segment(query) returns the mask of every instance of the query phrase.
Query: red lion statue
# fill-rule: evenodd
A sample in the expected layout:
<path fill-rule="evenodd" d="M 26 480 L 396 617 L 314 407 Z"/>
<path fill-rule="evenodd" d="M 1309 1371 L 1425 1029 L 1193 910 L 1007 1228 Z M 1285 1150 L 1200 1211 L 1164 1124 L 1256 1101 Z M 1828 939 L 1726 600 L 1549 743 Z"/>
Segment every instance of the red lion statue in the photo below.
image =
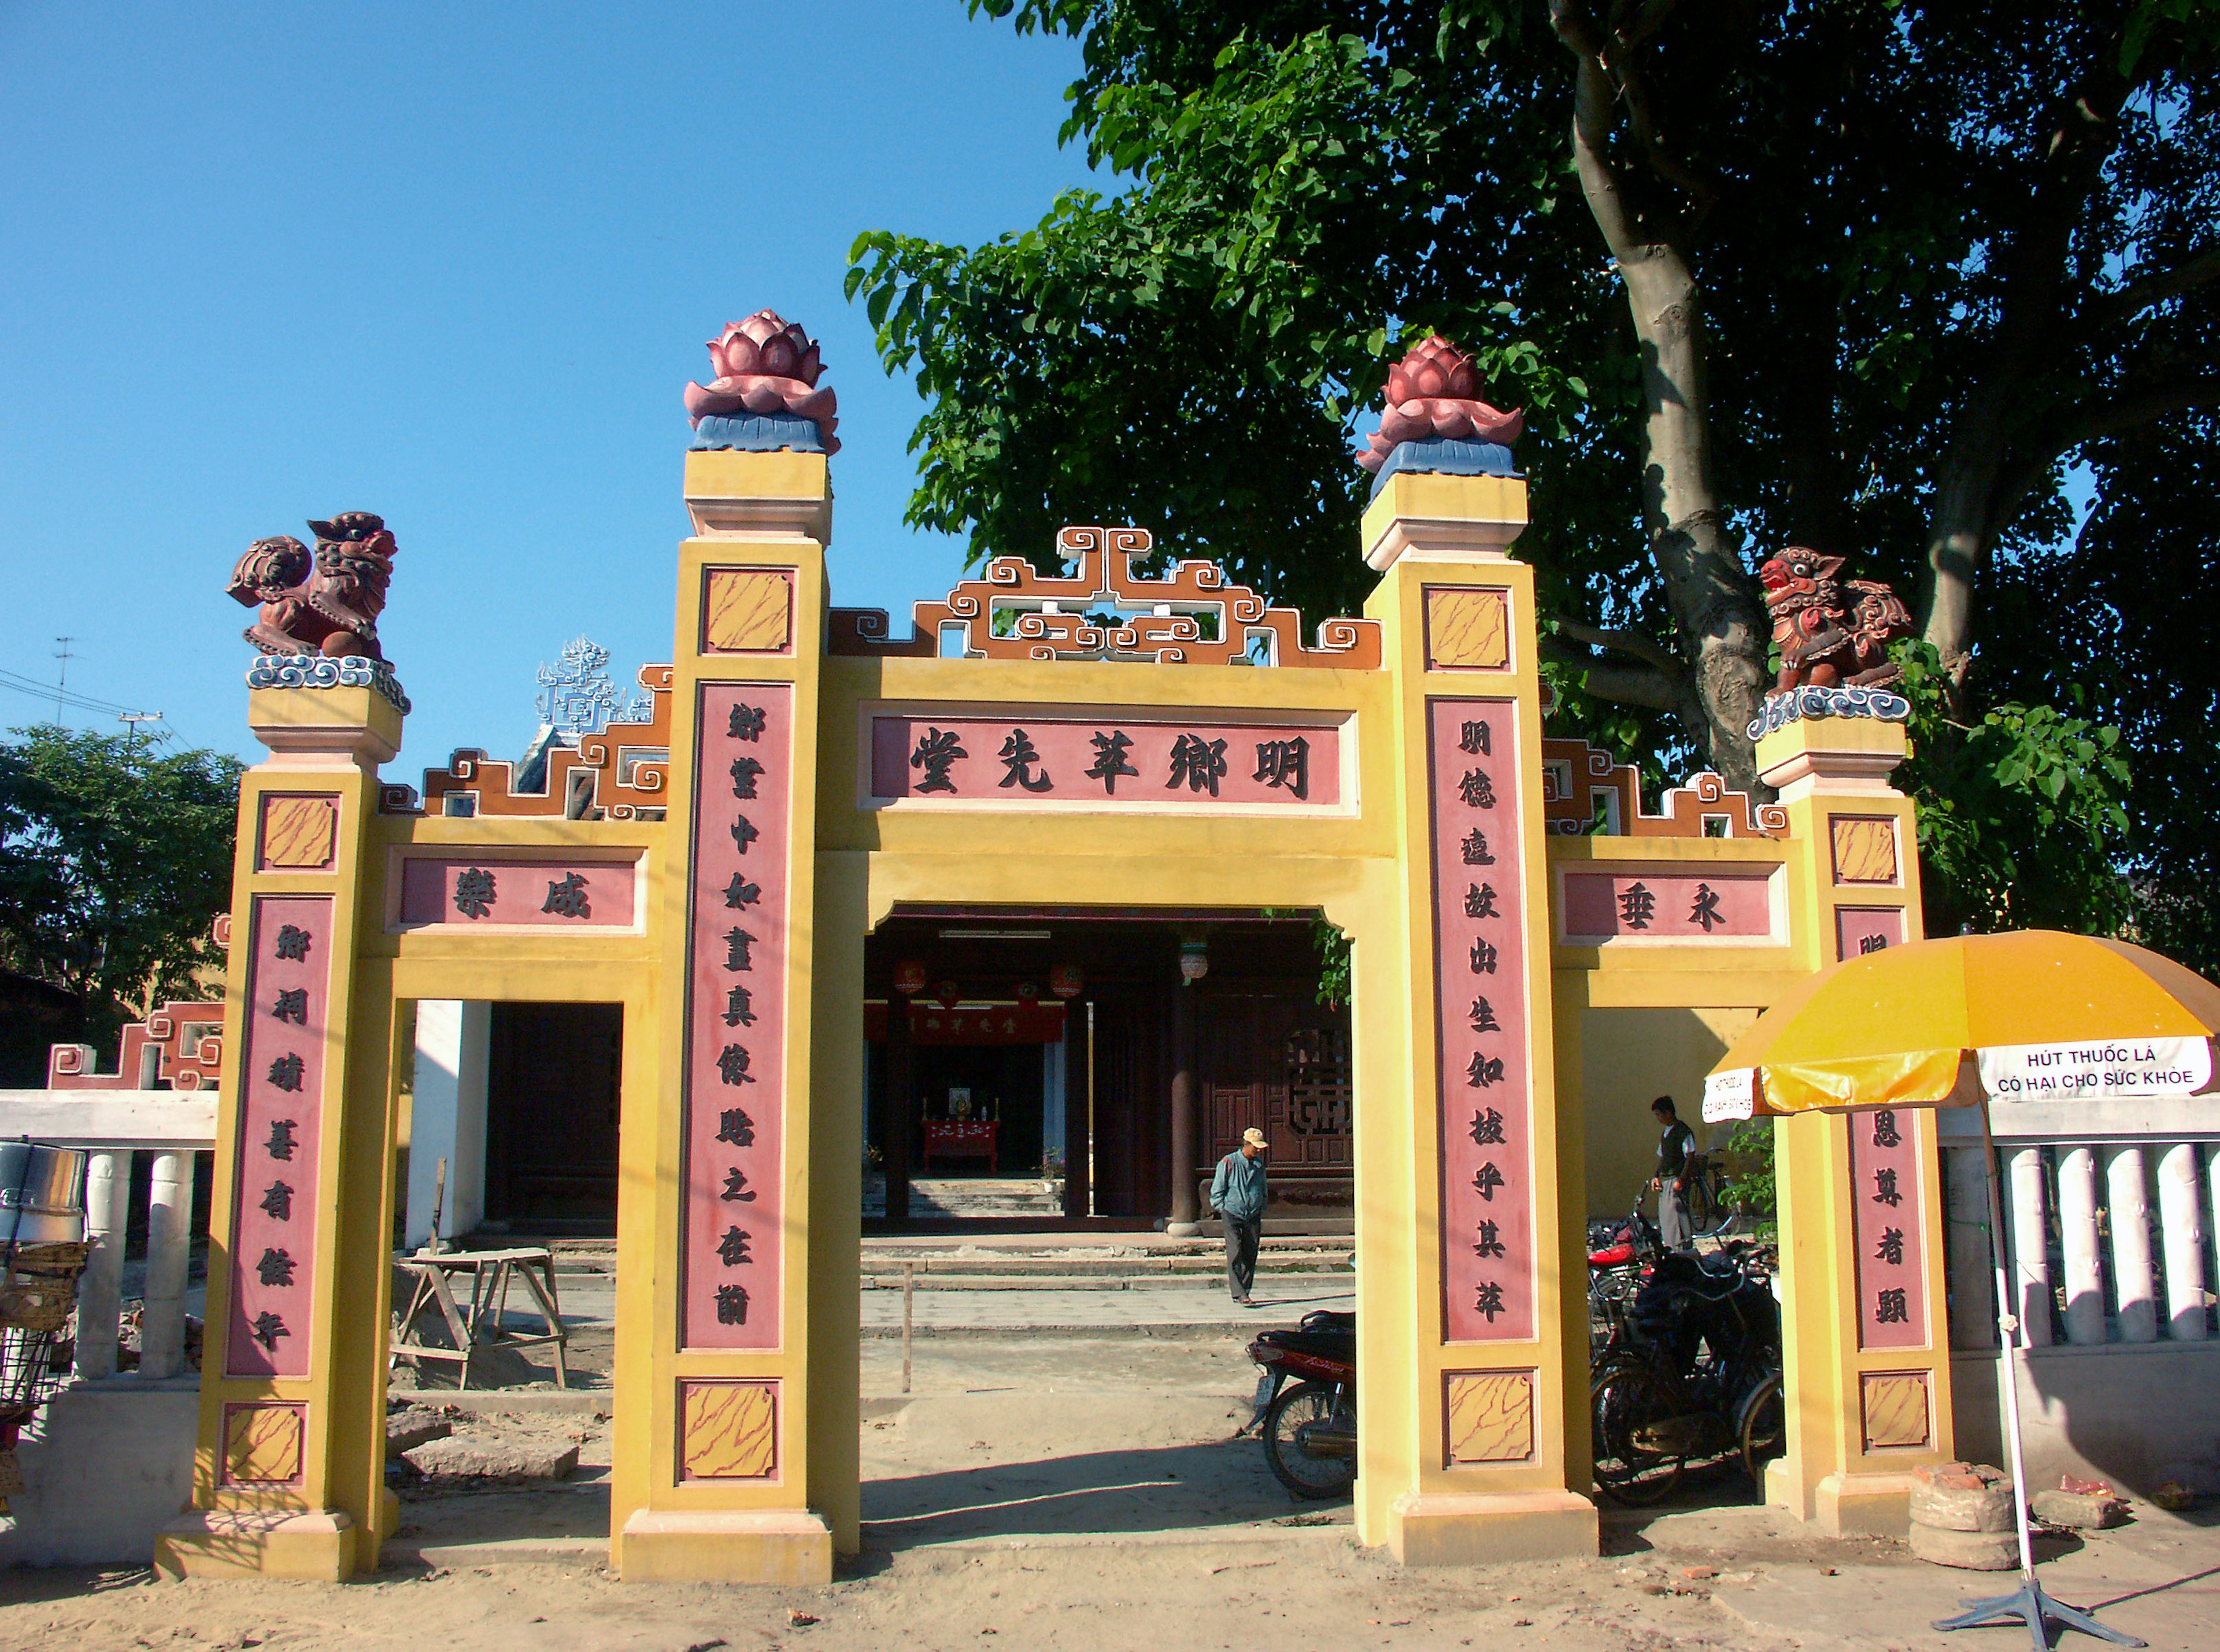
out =
<path fill-rule="evenodd" d="M 242 633 L 264 654 L 315 654 L 334 658 L 357 656 L 383 660 L 375 629 L 390 588 L 396 541 L 380 517 L 369 512 L 347 512 L 329 521 L 308 523 L 318 540 L 315 552 L 290 535 L 257 540 L 240 559 L 227 593 L 245 606 L 260 606 L 256 622 Z"/>
<path fill-rule="evenodd" d="M 1839 579 L 1845 558 L 1792 545 L 1764 563 L 1758 572 L 1782 659 L 1774 693 L 1806 686 L 1887 687 L 1901 681 L 1901 670 L 1886 658 L 1887 643 L 1913 634 L 1911 614 L 1886 583 Z M 1844 589 L 1852 594 L 1853 607 L 1844 606 Z"/>

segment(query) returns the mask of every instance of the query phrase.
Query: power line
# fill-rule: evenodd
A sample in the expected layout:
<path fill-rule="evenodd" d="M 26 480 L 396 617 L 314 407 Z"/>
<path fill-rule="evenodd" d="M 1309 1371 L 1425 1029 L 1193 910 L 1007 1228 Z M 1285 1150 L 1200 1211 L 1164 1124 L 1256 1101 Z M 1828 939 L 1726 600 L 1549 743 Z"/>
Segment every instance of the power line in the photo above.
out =
<path fill-rule="evenodd" d="M 72 692 L 58 691 L 55 688 L 0 667 L 0 689 L 8 689 L 47 701 L 57 701 L 72 709 L 104 716 L 121 716 L 131 711 L 130 708 Z"/>

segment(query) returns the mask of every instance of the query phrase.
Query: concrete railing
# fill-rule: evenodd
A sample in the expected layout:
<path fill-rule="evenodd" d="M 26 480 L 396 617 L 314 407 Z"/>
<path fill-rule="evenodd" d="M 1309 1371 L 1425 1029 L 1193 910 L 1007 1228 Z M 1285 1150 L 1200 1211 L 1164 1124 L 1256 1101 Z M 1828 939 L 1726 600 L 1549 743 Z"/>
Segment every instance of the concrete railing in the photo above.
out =
<path fill-rule="evenodd" d="M 2213 1240 L 2220 1227 L 2220 1098 L 2199 1097 L 2183 1101 L 1996 1105 L 1992 1112 L 2005 1192 L 2011 1304 L 2034 1346 L 2206 1341 L 2213 1337 L 2212 1292 L 2220 1280 Z M 1992 1272 L 1982 1150 L 1966 1140 L 1973 1120 L 1942 1113 L 1953 1346 L 1968 1350 L 1996 1346 Z"/>
<path fill-rule="evenodd" d="M 79 1284 L 74 1371 L 80 1381 L 113 1376 L 116 1368 L 122 1267 L 134 1155 L 152 1153 L 147 1263 L 138 1375 L 149 1381 L 174 1377 L 183 1370 L 184 1312 L 190 1248 L 196 1153 L 214 1148 L 216 1097 L 213 1090 L 0 1090 L 0 1140 L 25 1136 L 38 1143 L 87 1150 L 85 1237 L 92 1249 Z"/>
<path fill-rule="evenodd" d="M 2098 1477 L 2143 1495 L 2167 1481 L 2220 1491 L 2220 1338 L 2213 1319 L 2214 1287 L 2220 1283 L 2220 1098 L 2175 1101 L 1995 1105 L 1992 1114 L 2004 1190 L 2011 1310 L 2026 1324 L 2030 1350 L 2015 1364 L 2031 1485 L 2055 1484 L 2058 1474 Z M 1966 1108 L 1940 1113 L 1949 1239 L 1949 1317 L 1958 1449 L 1981 1461 L 2002 1462 L 2001 1386 L 1985 1169 L 1977 1118 Z"/>

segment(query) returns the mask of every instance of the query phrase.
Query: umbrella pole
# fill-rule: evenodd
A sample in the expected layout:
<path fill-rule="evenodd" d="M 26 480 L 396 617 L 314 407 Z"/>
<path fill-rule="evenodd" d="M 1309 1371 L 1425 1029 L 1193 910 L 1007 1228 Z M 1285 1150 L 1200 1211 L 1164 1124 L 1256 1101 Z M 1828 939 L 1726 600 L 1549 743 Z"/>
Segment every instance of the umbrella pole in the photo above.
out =
<path fill-rule="evenodd" d="M 1938 1631 L 2019 1621 L 2028 1627 L 2036 1652 L 2049 1652 L 2049 1627 L 2054 1624 L 2127 1647 L 2143 1648 L 2148 1643 L 2098 1623 L 2092 1616 L 2049 1598 L 2042 1589 L 2034 1571 L 2018 1399 L 2018 1354 L 2024 1346 L 2025 1325 L 2015 1311 L 2005 1235 L 2000 1179 L 1987 1094 L 1983 1089 L 1978 1105 L 1981 1122 L 2005 1404 L 2005 1431 L 2008 1443 L 2022 1585 L 2013 1594 L 1971 1602 L 1957 1616 L 1933 1622 Z"/>

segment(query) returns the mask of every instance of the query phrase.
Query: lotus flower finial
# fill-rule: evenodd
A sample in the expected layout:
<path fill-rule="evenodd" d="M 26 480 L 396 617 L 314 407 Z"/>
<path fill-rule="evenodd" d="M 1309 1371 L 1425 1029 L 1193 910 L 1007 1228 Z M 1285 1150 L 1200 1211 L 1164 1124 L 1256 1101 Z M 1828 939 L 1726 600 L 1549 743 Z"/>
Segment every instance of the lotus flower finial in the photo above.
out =
<path fill-rule="evenodd" d="M 698 428 L 703 418 L 720 415 L 783 414 L 815 421 L 826 453 L 838 452 L 836 396 L 831 387 L 818 388 L 822 369 L 819 346 L 798 324 L 789 322 L 770 309 L 762 309 L 743 321 L 727 323 L 718 338 L 708 342 L 714 375 L 710 384 L 688 383 L 683 398 L 692 423 Z"/>
<path fill-rule="evenodd" d="M 1516 440 L 1524 426 L 1521 411 L 1501 412 L 1478 399 L 1479 376 L 1472 359 L 1445 337 L 1432 334 L 1415 344 L 1389 372 L 1380 431 L 1370 439 L 1369 451 L 1359 456 L 1359 464 L 1376 472 L 1400 443 L 1441 439 L 1507 444 Z"/>

